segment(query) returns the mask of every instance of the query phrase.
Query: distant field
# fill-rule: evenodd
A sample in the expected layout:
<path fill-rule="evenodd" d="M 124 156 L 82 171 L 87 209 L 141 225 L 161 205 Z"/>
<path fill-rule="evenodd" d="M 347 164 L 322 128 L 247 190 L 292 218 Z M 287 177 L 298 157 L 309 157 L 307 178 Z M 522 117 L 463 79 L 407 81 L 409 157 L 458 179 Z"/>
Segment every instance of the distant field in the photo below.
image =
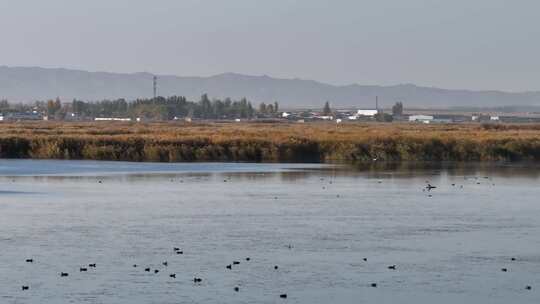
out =
<path fill-rule="evenodd" d="M 308 123 L 304 124 L 288 123 L 269 124 L 265 123 L 217 123 L 213 124 L 157 123 L 114 123 L 110 122 L 86 123 L 24 122 L 21 123 L 0 123 L 0 158 L 73 159 L 175 162 L 190 161 L 243 161 L 266 162 L 321 162 L 337 160 L 352 161 L 371 161 L 375 159 L 383 161 L 496 161 L 540 160 L 540 125 L 491 125 L 467 124 L 451 125 L 385 124 L 376 123 L 356 124 Z"/>

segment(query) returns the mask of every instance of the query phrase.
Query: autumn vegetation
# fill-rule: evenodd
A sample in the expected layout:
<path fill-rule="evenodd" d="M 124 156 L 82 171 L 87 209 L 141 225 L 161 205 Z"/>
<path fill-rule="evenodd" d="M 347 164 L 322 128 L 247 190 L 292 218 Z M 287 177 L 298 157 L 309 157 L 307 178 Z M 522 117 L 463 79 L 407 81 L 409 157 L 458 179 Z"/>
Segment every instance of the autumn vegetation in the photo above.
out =
<path fill-rule="evenodd" d="M 287 162 L 372 161 L 376 159 L 380 161 L 540 161 L 540 125 L 465 124 L 443 125 L 429 125 L 389 123 L 342 124 L 326 123 L 184 123 L 175 122 L 149 123 L 90 122 L 86 123 L 50 122 L 29 122 L 9 123 L 0 123 L 0 158 L 68 159 L 174 162 L 214 161 Z"/>

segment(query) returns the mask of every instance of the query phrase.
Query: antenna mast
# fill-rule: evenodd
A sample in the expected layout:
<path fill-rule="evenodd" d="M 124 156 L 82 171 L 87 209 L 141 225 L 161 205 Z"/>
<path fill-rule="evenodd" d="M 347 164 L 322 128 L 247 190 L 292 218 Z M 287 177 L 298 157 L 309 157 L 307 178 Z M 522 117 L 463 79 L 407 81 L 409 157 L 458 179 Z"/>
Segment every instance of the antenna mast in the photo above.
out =
<path fill-rule="evenodd" d="M 153 76 L 153 96 L 155 100 L 157 97 L 157 76 Z"/>

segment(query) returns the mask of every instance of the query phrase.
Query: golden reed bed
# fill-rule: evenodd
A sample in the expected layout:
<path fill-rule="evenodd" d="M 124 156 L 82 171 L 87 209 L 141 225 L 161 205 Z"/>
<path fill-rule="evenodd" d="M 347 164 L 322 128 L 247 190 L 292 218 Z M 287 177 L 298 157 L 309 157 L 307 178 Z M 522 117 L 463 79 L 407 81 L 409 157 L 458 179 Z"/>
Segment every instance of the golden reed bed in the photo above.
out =
<path fill-rule="evenodd" d="M 320 162 L 340 160 L 347 161 L 371 161 L 375 159 L 383 161 L 506 161 L 540 161 L 540 125 L 500 125 L 459 124 L 453 125 L 390 124 L 373 123 L 357 124 L 307 123 L 303 124 L 293 123 L 124 123 L 111 122 L 87 123 L 34 122 L 7 123 L 0 123 L 0 158 L 73 159 L 176 162 L 187 161 L 244 161 L 267 162 Z"/>

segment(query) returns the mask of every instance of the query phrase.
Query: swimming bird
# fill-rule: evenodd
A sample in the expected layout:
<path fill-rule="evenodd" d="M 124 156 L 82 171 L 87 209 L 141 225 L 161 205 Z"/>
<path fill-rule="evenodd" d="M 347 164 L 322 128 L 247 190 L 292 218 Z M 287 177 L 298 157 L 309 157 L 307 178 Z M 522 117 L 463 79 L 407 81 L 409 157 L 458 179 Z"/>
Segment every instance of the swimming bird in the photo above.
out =
<path fill-rule="evenodd" d="M 179 255 L 183 255 L 184 252 L 182 251 L 177 251 L 176 254 Z"/>
<path fill-rule="evenodd" d="M 194 283 L 198 283 L 202 282 L 202 279 L 200 278 L 195 277 L 194 280 L 193 278 Z"/>
<path fill-rule="evenodd" d="M 377 286 L 377 283 L 371 283 L 371 285 L 370 286 L 374 288 L 378 287 Z"/>
<path fill-rule="evenodd" d="M 277 270 L 279 268 L 276 264 L 276 266 L 274 266 L 274 269 Z"/>
<path fill-rule="evenodd" d="M 526 286 L 525 288 L 526 290 L 530 290 L 533 288 L 530 286 Z"/>
<path fill-rule="evenodd" d="M 29 290 L 29 286 L 22 286 L 22 290 L 25 291 L 25 290 Z"/>
<path fill-rule="evenodd" d="M 155 274 L 159 273 L 159 271 L 160 270 L 156 269 L 154 271 Z"/>
<path fill-rule="evenodd" d="M 29 263 L 33 263 L 33 259 L 26 259 L 26 262 Z"/>
<path fill-rule="evenodd" d="M 60 276 L 63 277 L 67 277 L 70 275 L 67 273 L 61 272 Z"/>
<path fill-rule="evenodd" d="M 145 272 L 150 272 L 151 269 L 149 268 L 145 268 Z"/>
<path fill-rule="evenodd" d="M 369 260 L 367 258 L 363 258 L 363 261 L 367 262 Z"/>
<path fill-rule="evenodd" d="M 501 270 L 502 272 L 506 272 L 509 270 L 506 268 L 502 268 Z"/>
<path fill-rule="evenodd" d="M 248 257 L 247 256 L 246 261 L 250 261 L 251 259 L 252 258 Z"/>
<path fill-rule="evenodd" d="M 286 299 L 284 298 L 287 298 L 287 294 L 282 294 L 281 293 L 280 298 Z"/>
<path fill-rule="evenodd" d="M 238 265 L 241 263 L 238 261 L 233 261 L 233 265 Z"/>
<path fill-rule="evenodd" d="M 168 262 L 166 261 L 162 263 L 162 265 L 167 266 L 168 266 Z"/>
<path fill-rule="evenodd" d="M 232 265 L 230 264 L 225 267 L 228 269 L 232 269 Z"/>
<path fill-rule="evenodd" d="M 173 251 L 177 252 L 175 251 L 180 251 L 180 248 L 176 247 L 175 248 L 174 246 Z"/>
<path fill-rule="evenodd" d="M 172 278 L 176 278 L 176 274 L 170 274 L 169 277 Z"/>
<path fill-rule="evenodd" d="M 234 290 L 234 291 L 239 292 L 239 287 L 235 287 Z"/>
<path fill-rule="evenodd" d="M 87 272 L 88 269 L 86 268 L 81 267 L 80 270 L 80 272 Z"/>
<path fill-rule="evenodd" d="M 396 265 L 390 265 L 392 266 L 388 266 L 388 269 L 392 270 L 396 270 Z"/>
<path fill-rule="evenodd" d="M 89 267 L 92 268 L 96 268 L 96 264 L 95 263 L 93 264 L 89 264 Z"/>
<path fill-rule="evenodd" d="M 133 267 L 136 268 L 138 267 L 137 264 L 133 264 Z"/>
<path fill-rule="evenodd" d="M 512 261 L 516 261 L 516 258 L 512 257 L 511 260 Z"/>

